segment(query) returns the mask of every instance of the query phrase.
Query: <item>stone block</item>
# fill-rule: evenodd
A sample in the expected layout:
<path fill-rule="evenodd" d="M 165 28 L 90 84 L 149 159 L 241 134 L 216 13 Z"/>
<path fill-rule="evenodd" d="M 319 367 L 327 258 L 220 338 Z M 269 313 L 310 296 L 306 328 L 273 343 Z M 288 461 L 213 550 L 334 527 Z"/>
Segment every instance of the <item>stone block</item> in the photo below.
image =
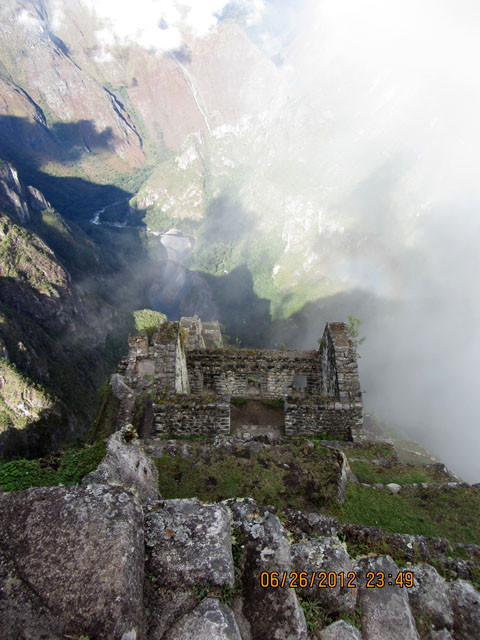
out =
<path fill-rule="evenodd" d="M 428 623 L 437 628 L 441 628 L 446 627 L 451 629 L 453 625 L 453 615 L 452 608 L 449 601 L 449 593 L 447 584 L 444 580 L 433 567 L 428 565 L 416 565 L 411 569 L 414 575 L 414 586 L 408 590 L 409 600 L 412 611 L 416 617 L 420 617 Z"/>
<path fill-rule="evenodd" d="M 470 583 L 463 580 L 459 580 L 449 584 L 449 597 L 451 605 L 453 609 L 453 635 L 456 640 L 469 640 L 475 638 L 480 638 L 480 594 Z"/>
<path fill-rule="evenodd" d="M 242 640 L 238 626 L 233 613 L 229 607 L 220 603 L 218 599 L 214 598 L 207 598 L 200 603 L 192 612 L 185 615 L 170 629 L 164 637 L 165 640 Z"/>
<path fill-rule="evenodd" d="M 300 597 L 321 602 L 322 611 L 330 614 L 335 613 L 352 613 L 355 609 L 357 593 L 356 589 L 347 588 L 346 575 L 354 569 L 345 548 L 337 537 L 324 537 L 292 545 L 291 549 L 294 572 L 305 572 L 309 579 L 313 572 L 317 573 L 322 572 L 337 574 L 336 584 L 325 588 L 318 588 L 318 577 L 314 582 L 313 586 L 300 587 L 296 590 Z M 343 573 L 345 578 L 344 587 L 342 587 L 338 573 Z"/>
<path fill-rule="evenodd" d="M 108 640 L 144 638 L 143 621 L 143 581 L 144 561 L 143 516 L 141 506 L 133 494 L 120 487 L 94 485 L 85 487 L 59 487 L 30 489 L 25 491 L 0 494 L 0 627 L 4 640 L 51 638 L 82 635 Z"/>
<path fill-rule="evenodd" d="M 200 582 L 213 584 L 218 586 L 227 585 L 232 588 L 234 581 L 234 574 L 231 544 L 231 527 L 230 514 L 225 506 L 204 504 L 196 499 L 164 500 L 157 505 L 156 510 L 148 514 L 145 519 L 145 537 L 148 554 L 148 563 L 149 569 L 162 585 L 169 588 L 184 588 Z"/>
<path fill-rule="evenodd" d="M 407 590 L 399 586 L 388 584 L 389 580 L 393 581 L 400 570 L 390 556 L 370 556 L 359 560 L 357 570 L 357 581 L 359 593 L 359 603 L 362 610 L 362 635 L 365 640 L 412 640 L 419 640 L 414 619 L 409 606 Z M 377 574 L 384 574 L 386 583 L 380 588 L 370 588 L 366 587 L 368 572 L 375 574 L 375 583 Z"/>

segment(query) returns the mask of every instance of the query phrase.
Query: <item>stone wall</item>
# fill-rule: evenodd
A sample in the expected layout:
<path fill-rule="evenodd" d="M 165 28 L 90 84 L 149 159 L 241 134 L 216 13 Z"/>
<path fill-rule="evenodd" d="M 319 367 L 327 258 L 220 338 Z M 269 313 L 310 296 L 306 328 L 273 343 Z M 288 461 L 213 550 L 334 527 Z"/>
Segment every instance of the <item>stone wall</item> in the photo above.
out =
<path fill-rule="evenodd" d="M 235 397 L 249 397 L 282 398 L 293 391 L 294 376 L 307 376 L 305 394 L 320 393 L 321 375 L 318 351 L 296 351 L 217 349 L 215 350 L 190 350 L 186 355 L 191 389 L 196 393 L 208 392 Z"/>
<path fill-rule="evenodd" d="M 196 349 L 217 349 L 222 347 L 223 343 L 219 321 L 202 322 L 197 315 L 192 317 L 181 317 L 180 324 L 181 328 L 186 331 L 186 343 L 185 345 L 187 350 Z"/>
<path fill-rule="evenodd" d="M 347 330 L 345 323 L 336 322 L 327 324 L 321 341 L 319 357 L 320 361 L 322 395 L 336 397 L 342 404 L 349 403 L 361 403 L 361 393 L 359 380 L 356 348 Z"/>
<path fill-rule="evenodd" d="M 314 402 L 309 399 L 294 399 L 290 398 L 285 401 L 285 436 L 312 436 L 324 434 L 330 438 L 341 440 L 352 440 L 352 436 L 356 435 L 362 424 L 362 407 L 349 404 L 342 405 L 325 397 L 322 402 Z"/>
<path fill-rule="evenodd" d="M 189 393 L 189 387 L 185 356 L 179 333 L 178 322 L 167 322 L 151 335 L 141 334 L 130 336 L 129 341 L 130 348 L 125 371 L 125 381 L 128 386 L 135 389 L 138 394 L 144 391 L 154 392 L 161 395 L 165 394 L 170 395 L 177 393 Z"/>
<path fill-rule="evenodd" d="M 190 390 L 184 347 L 183 347 L 181 335 L 180 335 L 176 342 L 176 356 L 175 379 L 175 394 L 188 394 Z"/>
<path fill-rule="evenodd" d="M 154 333 L 131 336 L 129 340 L 130 351 L 128 357 L 119 365 L 119 373 L 128 390 L 121 403 L 119 427 L 133 420 L 139 400 L 145 405 L 145 395 L 150 396 L 147 404 L 157 403 L 153 408 L 159 433 L 183 435 L 209 435 L 230 432 L 230 412 L 222 398 L 227 397 L 278 399 L 290 398 L 285 405 L 285 435 L 308 435 L 324 433 L 331 437 L 349 439 L 358 435 L 362 424 L 362 403 L 355 346 L 344 323 L 327 323 L 319 350 L 302 351 L 294 350 L 265 350 L 212 348 L 221 338 L 218 323 L 202 323 L 199 318 L 182 318 L 181 323 L 166 322 Z M 183 394 L 183 404 L 173 399 L 179 394 Z M 210 402 L 205 396 L 214 397 Z"/>
<path fill-rule="evenodd" d="M 193 436 L 197 435 L 212 436 L 219 434 L 229 435 L 230 431 L 230 402 L 217 397 L 199 396 L 188 396 L 180 395 L 167 398 L 169 402 L 153 403 L 154 422 L 153 435 L 162 436 Z"/>

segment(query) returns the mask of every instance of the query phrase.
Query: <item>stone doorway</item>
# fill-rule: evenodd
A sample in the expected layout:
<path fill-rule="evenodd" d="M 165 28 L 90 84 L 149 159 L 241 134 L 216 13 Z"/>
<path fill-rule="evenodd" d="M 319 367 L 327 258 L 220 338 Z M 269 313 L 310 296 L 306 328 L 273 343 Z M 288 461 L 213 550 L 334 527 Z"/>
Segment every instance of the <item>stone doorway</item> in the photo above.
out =
<path fill-rule="evenodd" d="M 281 403 L 275 400 L 270 400 L 266 399 L 260 400 L 253 399 L 233 398 L 231 404 L 231 434 L 238 437 L 247 437 L 247 435 L 271 434 L 275 437 L 285 436 L 285 425 L 283 400 Z"/>

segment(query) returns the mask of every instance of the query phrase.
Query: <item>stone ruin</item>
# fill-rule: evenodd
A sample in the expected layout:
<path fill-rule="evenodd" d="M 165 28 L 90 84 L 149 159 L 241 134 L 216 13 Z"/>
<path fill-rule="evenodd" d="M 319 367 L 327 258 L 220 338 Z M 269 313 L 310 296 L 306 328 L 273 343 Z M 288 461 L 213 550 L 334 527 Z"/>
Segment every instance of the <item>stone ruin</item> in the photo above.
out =
<path fill-rule="evenodd" d="M 267 420 L 266 431 L 270 424 L 276 424 L 282 436 L 316 436 L 340 440 L 354 440 L 361 433 L 363 408 L 358 372 L 356 348 L 344 322 L 327 323 L 318 349 L 305 351 L 287 349 L 279 350 L 224 348 L 219 322 L 202 322 L 197 316 L 176 322 L 165 322 L 156 329 L 130 336 L 128 356 L 121 361 L 118 371 L 111 379 L 112 389 L 121 402 L 118 429 L 132 422 L 143 437 L 202 436 L 230 435 L 235 425 L 251 422 L 259 403 L 263 405 L 263 421 Z"/>

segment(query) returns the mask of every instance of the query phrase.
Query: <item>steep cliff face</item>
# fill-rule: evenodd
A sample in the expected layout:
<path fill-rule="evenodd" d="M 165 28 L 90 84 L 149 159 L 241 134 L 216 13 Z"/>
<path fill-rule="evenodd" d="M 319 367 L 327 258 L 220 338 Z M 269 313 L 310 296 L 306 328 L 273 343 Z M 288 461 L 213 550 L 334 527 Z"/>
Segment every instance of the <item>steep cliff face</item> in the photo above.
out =
<path fill-rule="evenodd" d="M 0 207 L 5 213 L 9 213 L 21 223 L 26 223 L 31 221 L 33 213 L 48 209 L 49 205 L 44 196 L 39 190 L 34 187 L 30 186 L 25 187 L 20 180 L 16 169 L 12 166 L 0 160 Z"/>
<path fill-rule="evenodd" d="M 97 175 L 108 170 L 126 172 L 141 165 L 145 159 L 142 147 L 142 140 L 130 115 L 112 93 L 76 63 L 69 54 L 68 48 L 52 31 L 44 2 L 20 3 L 11 0 L 2 4 L 2 24 L 0 46 L 2 97 L 0 104 L 0 127 L 3 139 L 3 145 L 13 160 L 27 150 L 31 162 L 45 166 L 77 161 L 84 155 L 82 167 L 84 173 Z M 102 169 L 98 161 L 98 155 L 107 166 Z"/>
<path fill-rule="evenodd" d="M 5 163 L 0 168 L 0 430 L 0 455 L 26 454 L 31 455 L 47 451 L 63 441 L 80 437 L 88 427 L 96 405 L 96 392 L 109 368 L 109 355 L 115 359 L 115 344 L 130 327 L 125 315 L 102 298 L 102 282 L 106 276 L 106 269 L 101 263 L 98 249 L 81 231 L 66 224 L 45 199 L 42 193 L 20 181 L 14 167 Z M 56 251 L 59 235 L 62 247 Z"/>

